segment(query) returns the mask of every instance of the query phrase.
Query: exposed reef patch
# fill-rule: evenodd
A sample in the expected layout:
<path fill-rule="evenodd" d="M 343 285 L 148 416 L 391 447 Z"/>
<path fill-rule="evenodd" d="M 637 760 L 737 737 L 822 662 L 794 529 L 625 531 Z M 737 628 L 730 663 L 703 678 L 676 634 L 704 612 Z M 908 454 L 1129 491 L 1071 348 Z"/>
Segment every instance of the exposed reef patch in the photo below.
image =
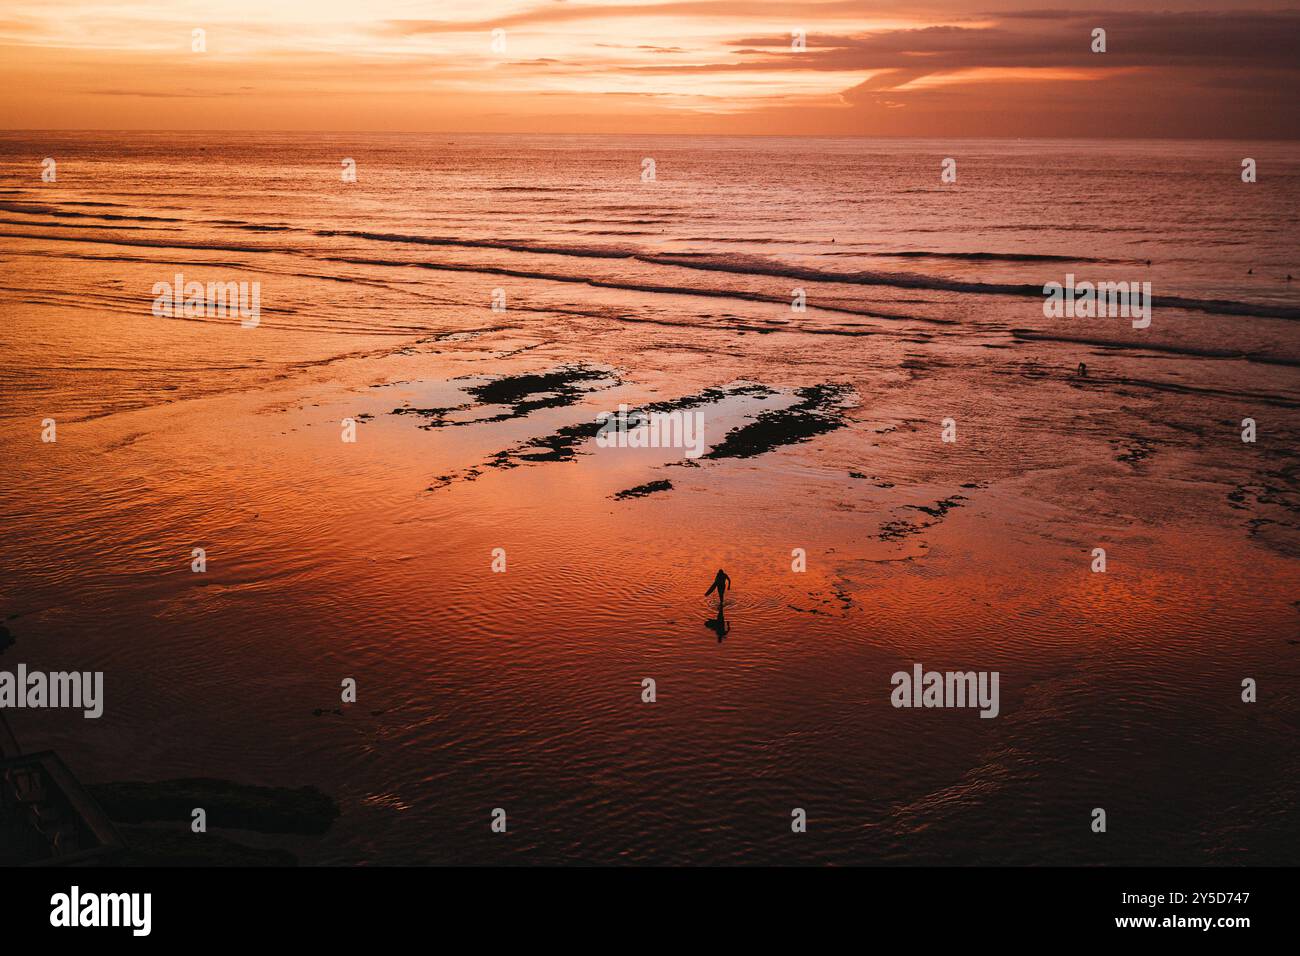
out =
<path fill-rule="evenodd" d="M 518 446 L 495 453 L 485 464 L 489 467 L 507 469 L 528 463 L 573 461 L 579 445 L 597 436 L 603 424 L 593 419 L 588 422 L 581 422 L 562 427 L 552 434 L 535 438 Z M 745 395 L 765 397 L 777 394 L 774 390 L 762 385 L 746 383 L 732 386 L 707 388 L 698 393 L 644 405 L 628 410 L 629 418 L 638 417 L 651 413 L 667 413 L 714 403 L 730 397 Z"/>
<path fill-rule="evenodd" d="M 406 406 L 393 409 L 393 415 L 415 415 L 424 419 L 419 428 L 428 429 L 505 421 L 520 418 L 540 409 L 570 406 L 591 392 L 620 384 L 614 371 L 576 363 L 547 371 L 509 375 L 466 387 L 462 390 L 474 400 L 456 405 L 425 408 Z M 505 406 L 505 411 L 481 417 L 451 418 L 453 414 L 483 408 Z"/>
<path fill-rule="evenodd" d="M 761 412 L 754 420 L 727 433 L 722 441 L 701 457 L 708 460 L 755 457 L 782 446 L 802 442 L 842 427 L 847 423 L 842 411 L 853 391 L 849 386 L 829 383 L 795 389 L 800 401 L 786 408 Z"/>
<path fill-rule="evenodd" d="M 903 506 L 908 510 L 920 511 L 935 520 L 916 522 L 901 518 L 892 520 L 882 525 L 880 531 L 876 536 L 880 541 L 896 541 L 918 533 L 939 523 L 952 508 L 959 507 L 961 502 L 967 500 L 965 496 L 957 494 L 942 500 L 932 506 L 920 505 Z"/>
<path fill-rule="evenodd" d="M 618 500 L 645 497 L 656 492 L 672 490 L 673 486 L 671 481 L 660 479 L 643 484 L 616 493 L 612 497 Z"/>

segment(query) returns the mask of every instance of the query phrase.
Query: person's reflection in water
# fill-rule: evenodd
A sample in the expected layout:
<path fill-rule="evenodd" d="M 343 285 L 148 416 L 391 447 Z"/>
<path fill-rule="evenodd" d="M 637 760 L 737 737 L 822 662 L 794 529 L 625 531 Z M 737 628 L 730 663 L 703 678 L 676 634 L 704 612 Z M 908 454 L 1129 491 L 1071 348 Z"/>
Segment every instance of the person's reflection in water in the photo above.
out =
<path fill-rule="evenodd" d="M 720 605 L 717 617 L 704 622 L 705 626 L 714 631 L 718 637 L 718 643 L 721 643 L 730 631 L 731 626 L 725 619 L 725 614 L 724 610 Z"/>

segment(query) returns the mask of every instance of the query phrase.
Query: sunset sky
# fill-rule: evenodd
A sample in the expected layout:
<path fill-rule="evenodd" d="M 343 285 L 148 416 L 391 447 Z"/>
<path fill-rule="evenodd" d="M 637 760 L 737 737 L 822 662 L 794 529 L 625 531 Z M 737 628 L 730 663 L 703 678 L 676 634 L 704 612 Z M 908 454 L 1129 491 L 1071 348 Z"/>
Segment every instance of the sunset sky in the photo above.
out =
<path fill-rule="evenodd" d="M 916 0 L 900 3 L 847 0 L 456 0 L 138 0 L 128 1 L 7 0 L 0 12 L 0 128 L 650 132 L 966 136 L 1300 137 L 1300 5 L 1262 2 L 1247 10 L 1223 0 L 1161 0 L 1143 12 L 1133 0 L 1048 9 L 1051 0 Z M 1107 53 L 1091 52 L 1091 31 L 1107 30 Z M 205 30 L 206 52 L 190 49 L 195 28 Z M 505 51 L 492 49 L 492 30 L 505 30 Z M 791 49 L 794 30 L 806 32 L 806 50 Z"/>

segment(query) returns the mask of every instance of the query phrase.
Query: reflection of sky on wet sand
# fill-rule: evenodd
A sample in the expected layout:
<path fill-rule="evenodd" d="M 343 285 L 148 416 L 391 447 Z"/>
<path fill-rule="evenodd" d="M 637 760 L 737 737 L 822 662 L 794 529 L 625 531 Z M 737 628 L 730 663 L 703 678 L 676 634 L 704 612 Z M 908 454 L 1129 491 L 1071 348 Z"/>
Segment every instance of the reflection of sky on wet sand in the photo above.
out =
<path fill-rule="evenodd" d="M 1289 460 L 1296 433 L 1293 324 L 1265 317 L 1157 316 L 1155 331 L 1183 351 L 1157 353 L 1017 336 L 1012 329 L 1044 327 L 1037 301 L 1009 295 L 811 281 L 808 313 L 790 313 L 787 278 L 482 248 L 446 250 L 291 234 L 261 253 L 116 245 L 104 223 L 81 242 L 30 214 L 45 238 L 5 239 L 9 266 L 0 367 L 7 395 L 0 426 L 6 457 L 3 612 L 29 667 L 104 669 L 109 703 L 101 721 L 23 712 L 11 720 L 26 748 L 54 747 L 86 781 L 200 775 L 326 789 L 345 811 L 330 833 L 303 853 L 308 861 L 1197 862 L 1285 861 L 1295 844 L 1278 820 L 1295 801 L 1294 700 L 1282 688 L 1294 667 L 1295 495 Z M 635 407 L 747 382 L 771 388 L 703 404 L 708 444 L 794 402 L 795 389 L 838 382 L 852 390 L 832 429 L 754 456 L 682 462 L 674 450 L 574 447 L 573 461 L 500 461 L 498 454 L 625 404 Z M 261 279 L 267 309 L 255 338 L 228 323 L 160 320 L 148 314 L 148 288 L 177 269 L 198 275 Z M 890 675 L 918 661 L 928 668 L 1000 671 L 1001 716 L 890 708 Z M 616 370 L 618 379 L 588 379 L 565 401 L 512 416 L 509 403 L 473 404 L 476 384 L 570 366 Z M 1245 285 L 1223 264 L 1166 273 L 1170 291 L 1286 306 L 1288 292 Z M 928 275 L 1024 281 L 1062 266 L 986 263 L 935 267 Z M 530 270 L 677 285 L 671 294 L 502 274 Z M 731 576 L 722 642 L 705 589 L 720 566 Z M 223 218 L 286 220 L 307 215 L 291 196 L 272 209 L 228 210 Z M 1205 357 L 1192 348 L 1232 345 L 1236 335 L 1268 362 Z M 1090 839 L 1087 814 L 1103 796 L 1114 827 L 1104 845 Z M 509 807 L 512 840 L 488 843 L 486 813 Z M 442 428 L 396 409 L 461 407 Z M 810 831 L 791 846 L 787 822 L 792 806 L 808 808 Z M 357 678 L 359 703 L 335 717 L 341 678 Z M 1257 677 L 1268 706 L 1238 703 L 1243 676 Z M 1236 424 L 1248 413 L 1262 421 L 1260 444 L 1243 445 Z M 616 492 L 664 478 L 672 489 L 623 501 Z M 46 414 L 60 419 L 58 444 L 34 443 Z M 400 259 L 471 266 L 488 272 L 392 265 Z M 208 573 L 189 573 L 192 547 L 208 549 Z M 511 290 L 505 315 L 487 307 L 497 285 Z M 359 420 L 356 444 L 339 442 L 341 419 Z M 939 421 L 956 419 L 960 440 L 941 443 Z M 1108 550 L 1107 573 L 1089 572 L 1094 547 Z M 657 680 L 657 703 L 639 702 L 644 677 Z M 182 168 L 176 189 L 202 181 L 201 169 Z M 807 572 L 791 572 L 792 548 L 806 549 Z M 496 547 L 509 556 L 505 575 L 490 571 Z"/>

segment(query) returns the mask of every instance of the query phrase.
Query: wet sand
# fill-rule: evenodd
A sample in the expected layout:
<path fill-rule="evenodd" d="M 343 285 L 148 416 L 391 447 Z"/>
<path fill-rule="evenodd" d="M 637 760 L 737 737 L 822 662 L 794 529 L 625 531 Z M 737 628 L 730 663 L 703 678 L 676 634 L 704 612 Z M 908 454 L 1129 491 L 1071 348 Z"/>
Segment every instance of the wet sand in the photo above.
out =
<path fill-rule="evenodd" d="M 87 783 L 209 777 L 267 786 L 321 788 L 341 809 L 331 829 L 292 850 L 306 863 L 1293 863 L 1297 852 L 1298 516 L 1296 338 L 1286 318 L 1256 316 L 1233 348 L 1189 346 L 1204 310 L 1167 310 L 1138 345 L 1127 326 L 1082 334 L 1043 323 L 1037 302 L 1003 292 L 828 284 L 805 314 L 791 313 L 787 277 L 699 270 L 699 290 L 654 290 L 636 263 L 614 289 L 549 266 L 502 314 L 487 305 L 503 270 L 526 271 L 495 246 L 463 253 L 504 258 L 427 267 L 310 261 L 262 252 L 255 269 L 234 251 L 176 247 L 168 256 L 231 278 L 281 276 L 255 336 L 226 320 L 157 320 L 143 297 L 160 268 L 106 242 L 71 254 L 56 240 L 5 246 L 11 289 L 47 288 L 53 254 L 79 293 L 4 292 L 6 383 L 0 438 L 6 451 L 0 616 L 15 638 L 0 665 L 105 670 L 107 706 L 98 722 L 61 712 L 13 712 L 10 723 L 26 749 L 54 748 Z M 891 708 L 891 674 L 924 667 L 1001 672 L 1001 714 Z M 707 451 L 599 447 L 596 415 L 619 408 L 702 413 Z M 721 642 L 706 587 L 720 566 L 733 578 Z M 809 833 L 790 834 L 791 808 L 808 810 Z M 505 839 L 488 830 L 494 807 L 510 814 Z M 1258 680 L 1260 703 L 1240 702 L 1242 678 Z M 46 415 L 59 419 L 57 444 L 38 440 Z M 1104 839 L 1088 829 L 1097 805 L 1111 821 Z M 1240 441 L 1244 417 L 1258 420 L 1259 441 Z M 194 547 L 207 549 L 206 573 L 189 570 Z M 357 680 L 357 703 L 339 700 L 343 679 Z M 640 701 L 645 677 L 657 681 L 657 702 Z M 1090 571 L 1097 547 L 1107 551 L 1107 572 Z M 341 442 L 343 420 L 356 422 L 356 443 Z"/>
<path fill-rule="evenodd" d="M 545 861 L 1282 862 L 1293 851 L 1294 697 L 1295 465 L 1274 443 L 1243 447 L 1232 424 L 1254 407 L 1242 400 L 1141 388 L 1138 367 L 1074 346 L 1027 344 L 1015 356 L 881 338 L 871 352 L 763 338 L 738 348 L 735 333 L 608 332 L 610 346 L 524 326 L 351 358 L 256 393 L 225 394 L 62 425 L 59 443 L 15 463 L 27 510 L 9 525 L 6 608 L 29 666 L 103 668 L 109 675 L 109 714 L 96 726 L 56 714 L 14 714 L 15 731 L 30 746 L 54 746 L 89 780 L 202 774 L 277 785 L 317 784 L 339 800 L 344 815 L 304 857 L 309 862 Z M 890 709 L 889 674 L 914 663 L 1002 672 L 1002 716 Z M 709 451 L 693 463 L 673 449 L 598 449 L 593 415 L 618 405 L 705 408 Z M 722 644 L 703 626 L 713 609 L 699 596 L 718 565 L 735 579 Z M 489 843 L 487 811 L 501 805 L 513 813 L 510 843 Z M 1108 805 L 1115 828 L 1105 844 L 1088 840 L 1087 811 Z M 809 808 L 810 838 L 792 847 L 783 821 L 795 805 Z M 1254 676 L 1271 702 L 1253 709 L 1237 702 L 1241 677 Z M 359 703 L 339 704 L 340 679 L 358 680 Z M 193 546 L 208 548 L 207 574 L 188 571 Z M 1089 572 L 1092 548 L 1107 548 L 1108 573 Z M 644 676 L 658 681 L 658 703 L 639 703 Z M 941 417 L 958 420 L 958 442 L 940 441 Z M 341 443 L 339 422 L 358 420 L 358 442 Z M 1069 372 L 1080 356 L 1095 370 L 1085 383 Z M 508 572 L 491 572 L 493 548 L 506 549 Z M 806 549 L 808 571 L 791 571 L 791 549 Z"/>

